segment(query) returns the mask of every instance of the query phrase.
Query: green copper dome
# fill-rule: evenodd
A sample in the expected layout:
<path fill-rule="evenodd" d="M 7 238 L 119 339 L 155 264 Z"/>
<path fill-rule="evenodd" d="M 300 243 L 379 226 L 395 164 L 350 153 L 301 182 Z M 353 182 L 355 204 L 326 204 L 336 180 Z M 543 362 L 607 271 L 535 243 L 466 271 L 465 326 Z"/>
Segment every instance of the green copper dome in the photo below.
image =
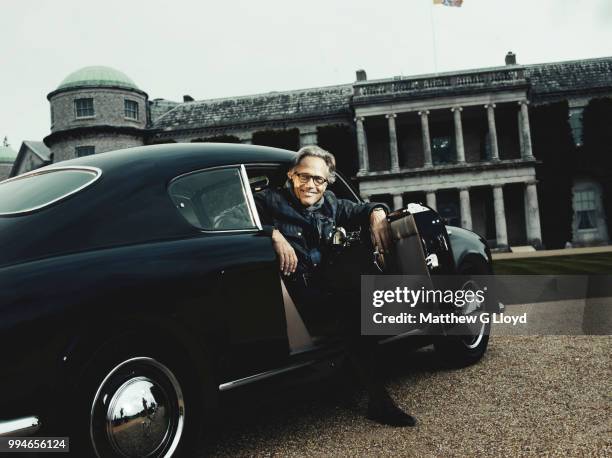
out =
<path fill-rule="evenodd" d="M 15 151 L 10 147 L 4 146 L 0 144 L 0 163 L 12 163 L 14 162 L 16 158 L 18 153 Z"/>
<path fill-rule="evenodd" d="M 68 75 L 60 84 L 56 90 L 74 88 L 88 86 L 112 86 L 140 90 L 133 80 L 123 73 L 113 68 L 102 66 L 88 66 L 80 69 Z"/>

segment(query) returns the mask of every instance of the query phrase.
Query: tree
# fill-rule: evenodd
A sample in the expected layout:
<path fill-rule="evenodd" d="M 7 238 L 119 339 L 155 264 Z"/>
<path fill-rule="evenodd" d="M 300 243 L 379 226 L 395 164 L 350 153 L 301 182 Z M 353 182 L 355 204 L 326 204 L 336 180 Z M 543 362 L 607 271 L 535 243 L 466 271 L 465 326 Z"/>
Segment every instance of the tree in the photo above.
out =
<path fill-rule="evenodd" d="M 612 130 L 611 126 L 612 114 L 612 98 L 600 98 L 591 100 L 584 110 L 582 119 L 583 125 L 583 137 L 584 143 L 581 149 L 581 159 L 580 172 L 599 181 L 602 186 L 604 208 L 609 228 L 612 221 Z"/>
<path fill-rule="evenodd" d="M 536 174 L 538 181 L 538 192 L 540 203 L 542 238 L 548 249 L 555 248 L 563 248 L 566 242 L 571 240 L 572 234 L 572 186 L 574 167 L 578 160 L 569 122 L 569 110 L 567 101 L 533 107 L 530 112 L 534 156 L 543 163 L 536 165 Z"/>

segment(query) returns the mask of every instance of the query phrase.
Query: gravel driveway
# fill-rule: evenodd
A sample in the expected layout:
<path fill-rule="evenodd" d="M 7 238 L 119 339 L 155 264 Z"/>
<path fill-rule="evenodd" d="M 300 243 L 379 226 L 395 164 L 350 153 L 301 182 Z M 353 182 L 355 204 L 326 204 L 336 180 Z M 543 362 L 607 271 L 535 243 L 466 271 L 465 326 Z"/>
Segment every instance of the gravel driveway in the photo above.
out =
<path fill-rule="evenodd" d="M 264 409 L 244 407 L 232 414 L 235 419 L 215 433 L 216 439 L 202 444 L 201 456 L 446 456 L 503 455 L 610 456 L 612 452 L 612 411 L 611 358 L 612 336 L 492 336 L 488 353 L 480 364 L 459 370 L 451 370 L 440 367 L 430 348 L 409 354 L 398 350 L 388 353 L 388 385 L 396 400 L 419 419 L 417 428 L 396 429 L 379 425 L 364 419 L 365 393 L 359 390 L 351 391 L 346 385 L 320 393 L 315 387 L 309 391 L 319 394 L 296 398 L 283 396 Z"/>

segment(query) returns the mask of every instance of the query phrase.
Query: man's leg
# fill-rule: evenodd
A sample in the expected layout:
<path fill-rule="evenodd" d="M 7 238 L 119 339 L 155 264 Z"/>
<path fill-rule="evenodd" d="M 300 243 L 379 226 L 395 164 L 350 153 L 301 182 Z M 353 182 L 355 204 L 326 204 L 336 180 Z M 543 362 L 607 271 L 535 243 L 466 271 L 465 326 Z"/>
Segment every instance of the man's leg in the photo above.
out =
<path fill-rule="evenodd" d="M 341 300 L 343 312 L 341 318 L 343 336 L 347 347 L 349 359 L 361 382 L 369 395 L 367 417 L 382 424 L 394 426 L 412 426 L 416 425 L 416 419 L 398 407 L 389 394 L 384 384 L 376 353 L 378 346 L 378 340 L 376 336 L 361 336 L 360 320 L 356 320 L 355 315 L 359 319 L 358 306 L 359 302 L 355 294 L 347 294 Z"/>

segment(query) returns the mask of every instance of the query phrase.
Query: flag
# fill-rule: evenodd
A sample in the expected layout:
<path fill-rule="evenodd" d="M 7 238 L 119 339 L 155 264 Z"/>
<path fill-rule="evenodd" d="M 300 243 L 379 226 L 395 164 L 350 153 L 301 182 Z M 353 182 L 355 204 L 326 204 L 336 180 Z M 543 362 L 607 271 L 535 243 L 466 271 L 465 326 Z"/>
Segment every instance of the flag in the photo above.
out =
<path fill-rule="evenodd" d="M 463 4 L 463 0 L 433 0 L 433 3 L 436 4 L 453 7 L 459 7 Z"/>

